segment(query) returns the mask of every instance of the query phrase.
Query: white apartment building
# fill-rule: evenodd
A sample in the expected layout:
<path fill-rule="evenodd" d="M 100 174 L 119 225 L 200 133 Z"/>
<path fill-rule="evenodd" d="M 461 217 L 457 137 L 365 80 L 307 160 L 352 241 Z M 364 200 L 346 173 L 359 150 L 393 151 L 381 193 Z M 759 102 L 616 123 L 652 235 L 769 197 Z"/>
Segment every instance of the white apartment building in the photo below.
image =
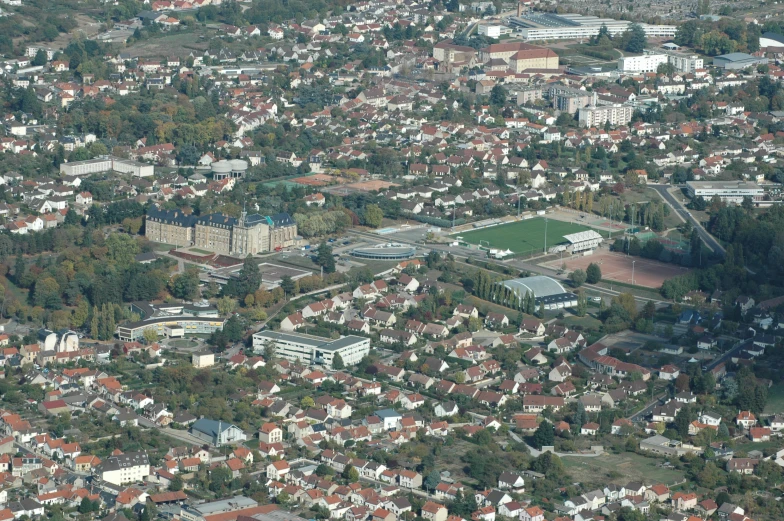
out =
<path fill-rule="evenodd" d="M 687 192 L 690 197 L 702 196 L 705 200 L 709 200 L 714 196 L 719 196 L 723 202 L 728 203 L 740 204 L 745 197 L 751 197 L 753 201 L 762 201 L 764 198 L 764 190 L 760 186 L 753 182 L 737 181 L 687 181 Z"/>
<path fill-rule="evenodd" d="M 109 457 L 94 469 L 94 475 L 100 479 L 118 486 L 128 483 L 134 483 L 144 481 L 150 473 L 150 464 L 147 454 L 143 452 L 134 452 Z"/>
<path fill-rule="evenodd" d="M 663 54 L 646 54 L 639 56 L 624 56 L 618 59 L 618 70 L 621 72 L 633 72 L 642 73 L 657 72 L 659 66 L 668 63 L 668 56 Z"/>
<path fill-rule="evenodd" d="M 674 68 L 676 72 L 684 73 L 688 74 L 704 68 L 704 60 L 698 56 L 685 54 L 674 51 L 665 51 L 668 61 Z"/>
<path fill-rule="evenodd" d="M 310 365 L 323 365 L 326 369 L 331 369 L 334 356 L 339 354 L 345 365 L 355 365 L 365 356 L 369 353 L 370 342 L 368 338 L 350 335 L 335 340 L 302 334 L 266 331 L 261 331 L 253 335 L 253 349 L 261 352 L 269 341 L 274 345 L 276 356 L 292 361 L 295 361 Z"/>
<path fill-rule="evenodd" d="M 585 107 L 579 109 L 578 121 L 580 126 L 585 127 L 601 127 L 608 123 L 613 126 L 624 125 L 631 121 L 634 109 L 631 105 L 621 104 L 607 105 L 597 106 L 593 105 Z"/>

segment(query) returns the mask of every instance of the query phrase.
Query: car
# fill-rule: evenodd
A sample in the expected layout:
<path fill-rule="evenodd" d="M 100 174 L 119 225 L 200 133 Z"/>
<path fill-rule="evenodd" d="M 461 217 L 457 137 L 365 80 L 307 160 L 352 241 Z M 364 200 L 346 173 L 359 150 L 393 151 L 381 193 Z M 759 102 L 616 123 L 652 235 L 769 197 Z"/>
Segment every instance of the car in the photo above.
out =
<path fill-rule="evenodd" d="M 594 302 L 599 303 L 602 301 L 602 297 L 596 296 L 594 297 L 590 297 L 590 301 Z"/>

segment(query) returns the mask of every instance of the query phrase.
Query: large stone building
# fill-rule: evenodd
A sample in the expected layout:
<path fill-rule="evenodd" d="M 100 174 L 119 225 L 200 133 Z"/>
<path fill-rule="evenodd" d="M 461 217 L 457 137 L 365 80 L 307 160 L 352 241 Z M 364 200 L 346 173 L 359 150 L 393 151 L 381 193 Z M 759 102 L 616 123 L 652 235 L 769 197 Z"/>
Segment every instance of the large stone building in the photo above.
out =
<path fill-rule="evenodd" d="M 185 215 L 181 210 L 163 210 L 153 205 L 148 209 L 145 226 L 145 235 L 150 241 L 174 245 L 181 247 L 191 246 L 193 243 L 193 233 L 197 217 L 192 215 Z"/>
<path fill-rule="evenodd" d="M 244 212 L 239 219 L 217 213 L 198 217 L 182 215 L 179 211 L 165 211 L 153 206 L 148 211 L 145 230 L 145 235 L 152 241 L 165 243 L 183 247 L 193 246 L 221 254 L 243 256 L 251 255 L 293 245 L 297 234 L 297 223 L 287 213 L 265 216 L 257 214 L 248 215 Z"/>
<path fill-rule="evenodd" d="M 458 45 L 454 44 L 452 40 L 446 40 L 436 44 L 433 48 L 433 58 L 439 62 L 439 69 L 448 72 L 455 70 L 459 70 L 464 67 L 472 67 L 476 62 L 477 51 L 471 47 Z"/>
<path fill-rule="evenodd" d="M 559 63 L 558 55 L 550 49 L 520 42 L 506 43 L 492 44 L 480 50 L 480 62 L 486 63 L 492 60 L 502 60 L 506 62 L 508 69 L 518 73 L 528 69 L 558 69 Z"/>

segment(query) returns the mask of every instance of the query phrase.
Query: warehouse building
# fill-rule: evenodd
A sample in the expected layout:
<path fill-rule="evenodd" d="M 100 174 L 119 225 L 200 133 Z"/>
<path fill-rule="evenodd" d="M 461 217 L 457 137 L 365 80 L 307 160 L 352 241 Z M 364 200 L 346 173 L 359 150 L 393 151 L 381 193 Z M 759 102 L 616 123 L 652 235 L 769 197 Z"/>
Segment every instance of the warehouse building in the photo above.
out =
<path fill-rule="evenodd" d="M 713 64 L 716 67 L 723 68 L 726 70 L 737 70 L 744 69 L 748 67 L 755 67 L 758 65 L 764 65 L 768 64 L 768 59 L 763 57 L 761 58 L 753 56 L 749 54 L 736 52 L 714 57 Z"/>
<path fill-rule="evenodd" d="M 261 331 L 253 335 L 253 345 L 255 351 L 263 351 L 269 342 L 274 346 L 276 356 L 292 361 L 295 361 L 310 365 L 321 365 L 330 370 L 335 356 L 339 354 L 345 365 L 355 365 L 370 352 L 370 342 L 368 338 L 350 335 L 335 340 L 303 334 L 266 331 Z"/>

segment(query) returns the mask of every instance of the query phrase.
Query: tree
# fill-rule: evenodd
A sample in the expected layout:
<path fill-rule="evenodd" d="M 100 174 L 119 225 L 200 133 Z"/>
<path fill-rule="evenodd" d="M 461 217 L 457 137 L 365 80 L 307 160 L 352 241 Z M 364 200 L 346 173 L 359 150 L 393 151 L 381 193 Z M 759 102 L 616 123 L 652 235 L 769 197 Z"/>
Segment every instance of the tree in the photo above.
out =
<path fill-rule="evenodd" d="M 497 107 L 502 107 L 506 102 L 506 92 L 504 88 L 500 84 L 496 84 L 492 89 L 490 95 L 490 103 Z"/>
<path fill-rule="evenodd" d="M 217 300 L 216 306 L 220 314 L 224 316 L 231 314 L 236 309 L 237 303 L 235 299 L 228 296 L 224 296 Z"/>
<path fill-rule="evenodd" d="M 365 224 L 372 228 L 377 228 L 381 226 L 383 219 L 383 212 L 379 206 L 374 204 L 370 204 L 365 207 L 363 215 Z"/>
<path fill-rule="evenodd" d="M 595 284 L 600 282 L 602 276 L 601 269 L 599 265 L 595 263 L 590 263 L 586 270 L 586 282 L 590 284 Z"/>
<path fill-rule="evenodd" d="M 313 398 L 310 396 L 306 396 L 301 399 L 300 403 L 300 407 L 303 409 L 308 409 L 314 407 L 315 403 Z"/>
<path fill-rule="evenodd" d="M 171 491 L 179 491 L 183 489 L 183 481 L 180 475 L 176 473 L 170 482 L 168 489 Z"/>
<path fill-rule="evenodd" d="M 32 66 L 41 66 L 46 65 L 47 61 L 47 54 L 45 50 L 39 49 L 36 53 L 35 57 L 31 63 Z"/>
<path fill-rule="evenodd" d="M 643 28 L 638 24 L 635 23 L 630 25 L 628 30 L 629 34 L 627 43 L 624 50 L 631 53 L 642 53 L 647 45 L 647 37 Z"/>
<path fill-rule="evenodd" d="M 295 282 L 289 275 L 285 275 L 281 278 L 281 282 L 280 286 L 283 291 L 285 295 L 293 295 L 295 287 Z"/>
<path fill-rule="evenodd" d="M 169 281 L 169 290 L 174 297 L 186 300 L 194 300 L 198 295 L 198 291 L 200 282 L 198 269 L 194 268 L 188 268 L 184 273 L 176 275 Z"/>
<path fill-rule="evenodd" d="M 356 483 L 359 479 L 359 472 L 354 466 L 349 464 L 344 469 L 342 473 L 342 477 L 350 483 Z"/>
<path fill-rule="evenodd" d="M 336 266 L 333 254 L 332 248 L 325 242 L 319 246 L 317 253 L 317 264 L 323 268 L 325 273 L 334 273 L 336 270 Z"/>
<path fill-rule="evenodd" d="M 335 353 L 333 357 L 332 364 L 332 368 L 336 370 L 341 370 L 345 368 L 345 364 L 340 354 L 339 353 Z"/>
<path fill-rule="evenodd" d="M 135 239 L 128 234 L 120 233 L 111 233 L 106 239 L 105 244 L 108 250 L 108 257 L 119 265 L 124 267 L 129 265 L 134 261 L 135 257 L 139 252 L 139 246 Z"/>
<path fill-rule="evenodd" d="M 578 269 L 569 274 L 569 278 L 575 287 L 579 287 L 586 282 L 587 276 L 585 271 Z"/>
<path fill-rule="evenodd" d="M 577 316 L 582 317 L 586 316 L 587 310 L 587 297 L 583 291 L 579 291 L 578 296 L 578 300 L 577 304 L 576 311 Z"/>
<path fill-rule="evenodd" d="M 426 490 L 434 491 L 436 487 L 440 484 L 441 480 L 440 473 L 434 469 L 427 476 L 424 481 L 424 485 Z"/>
<path fill-rule="evenodd" d="M 249 254 L 245 259 L 242 267 L 238 274 L 237 285 L 237 297 L 244 299 L 249 293 L 253 293 L 258 290 L 261 285 L 262 280 L 262 276 L 258 266 L 258 262 Z"/>
<path fill-rule="evenodd" d="M 555 438 L 555 433 L 553 425 L 548 420 L 544 420 L 539 425 L 533 436 L 532 440 L 536 448 L 540 449 L 544 446 L 553 446 Z"/>
<path fill-rule="evenodd" d="M 153 327 L 150 327 L 143 330 L 143 338 L 146 344 L 151 344 L 157 342 L 158 336 L 157 328 Z"/>

